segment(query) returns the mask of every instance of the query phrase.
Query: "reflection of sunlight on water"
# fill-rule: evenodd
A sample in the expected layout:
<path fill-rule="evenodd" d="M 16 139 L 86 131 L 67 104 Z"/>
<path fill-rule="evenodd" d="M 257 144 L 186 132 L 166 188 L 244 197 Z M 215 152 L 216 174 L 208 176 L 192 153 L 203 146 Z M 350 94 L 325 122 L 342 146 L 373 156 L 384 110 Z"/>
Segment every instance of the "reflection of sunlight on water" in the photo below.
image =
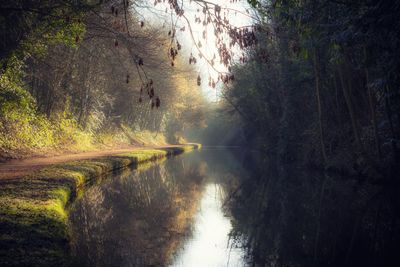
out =
<path fill-rule="evenodd" d="M 224 216 L 222 209 L 222 202 L 220 194 L 220 186 L 212 183 L 207 185 L 202 197 L 200 209 L 195 218 L 193 235 L 184 245 L 183 249 L 177 254 L 176 258 L 171 266 L 175 267 L 179 266 L 186 267 L 219 267 L 226 266 L 233 267 L 246 266 L 243 259 L 244 253 L 241 249 L 231 248 L 228 246 L 229 238 L 229 233 L 232 227 L 230 220 Z"/>

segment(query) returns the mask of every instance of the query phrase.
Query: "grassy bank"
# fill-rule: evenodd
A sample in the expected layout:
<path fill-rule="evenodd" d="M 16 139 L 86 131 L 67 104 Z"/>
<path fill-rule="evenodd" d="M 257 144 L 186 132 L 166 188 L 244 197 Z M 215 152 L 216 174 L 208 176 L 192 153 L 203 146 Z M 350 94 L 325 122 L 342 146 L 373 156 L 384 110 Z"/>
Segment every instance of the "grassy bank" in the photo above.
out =
<path fill-rule="evenodd" d="M 55 165 L 41 170 L 31 175 L 17 179 L 0 181 L 0 266 L 62 266 L 68 252 L 70 235 L 68 227 L 68 207 L 91 185 L 101 180 L 107 173 L 130 166 L 137 167 L 144 163 L 189 151 L 200 147 L 200 145 L 185 145 L 153 150 L 140 150 L 104 158 Z"/>

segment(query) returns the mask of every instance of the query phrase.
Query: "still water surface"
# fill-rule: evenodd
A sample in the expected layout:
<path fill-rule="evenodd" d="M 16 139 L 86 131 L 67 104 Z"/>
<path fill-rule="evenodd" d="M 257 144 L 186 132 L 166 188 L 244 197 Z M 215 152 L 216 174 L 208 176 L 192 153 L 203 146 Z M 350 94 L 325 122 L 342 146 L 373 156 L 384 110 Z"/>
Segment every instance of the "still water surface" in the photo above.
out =
<path fill-rule="evenodd" d="M 194 232 L 192 237 L 185 241 L 184 248 L 178 255 L 171 266 L 178 267 L 192 266 L 197 267 L 209 266 L 211 267 L 230 266 L 234 267 L 245 266 L 243 259 L 243 250 L 231 247 L 229 241 L 229 234 L 232 228 L 229 218 L 225 216 L 221 208 L 223 199 L 220 193 L 222 189 L 221 186 L 215 183 L 208 183 L 202 195 L 200 209 L 195 218 L 194 223 Z"/>
<path fill-rule="evenodd" d="M 230 233 L 232 229 L 231 218 L 227 209 L 223 208 L 228 189 L 234 186 L 243 170 L 238 162 L 238 157 L 228 150 L 206 150 L 196 151 L 155 164 L 143 170 L 131 170 L 109 176 L 99 185 L 92 187 L 71 211 L 71 223 L 74 235 L 71 265 L 90 266 L 187 266 L 197 267 L 246 266 L 244 258 L 245 253 L 230 240 Z"/>
<path fill-rule="evenodd" d="M 197 267 L 246 266 L 246 262 L 251 262 L 251 266 L 274 266 L 323 267 L 352 266 L 373 267 L 378 266 L 399 267 L 398 246 L 400 238 L 400 206 L 398 186 L 373 183 L 360 176 L 339 175 L 335 173 L 314 171 L 292 162 L 285 164 L 252 152 L 205 149 L 169 159 L 146 169 L 125 172 L 105 177 L 105 181 L 89 190 L 71 212 L 71 222 L 74 235 L 71 266 L 174 266 Z"/>

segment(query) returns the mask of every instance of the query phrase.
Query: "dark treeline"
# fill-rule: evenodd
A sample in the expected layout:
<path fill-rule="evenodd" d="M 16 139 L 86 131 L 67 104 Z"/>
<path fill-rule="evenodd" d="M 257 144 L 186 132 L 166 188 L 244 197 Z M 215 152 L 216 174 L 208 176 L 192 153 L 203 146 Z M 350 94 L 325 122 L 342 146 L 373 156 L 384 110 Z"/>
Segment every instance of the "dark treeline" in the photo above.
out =
<path fill-rule="evenodd" d="M 69 147 L 74 144 L 82 148 L 89 144 L 126 141 L 133 143 L 142 142 L 135 134 L 147 132 L 153 137 L 166 136 L 169 142 L 176 142 L 183 133 L 209 140 L 212 145 L 245 143 L 249 148 L 260 152 L 260 159 L 249 158 L 250 177 L 233 185 L 227 203 L 235 219 L 232 235 L 239 244 L 248 248 L 249 261 L 255 266 L 400 266 L 396 248 L 400 238 L 400 203 L 399 199 L 400 77 L 400 2 L 392 0 L 247 0 L 253 6 L 250 15 L 259 18 L 258 24 L 240 29 L 230 26 L 228 12 L 215 3 L 199 0 L 194 22 L 204 26 L 213 25 L 219 57 L 206 58 L 199 47 L 205 40 L 194 40 L 195 58 L 191 53 L 189 65 L 203 58 L 212 68 L 217 60 L 230 71 L 220 74 L 217 81 L 208 76 L 210 88 L 218 88 L 223 84 L 223 105 L 209 106 L 205 113 L 203 97 L 191 85 L 202 85 L 206 79 L 183 64 L 177 56 L 181 47 L 175 36 L 177 24 L 166 28 L 149 26 L 142 15 L 150 5 L 145 1 L 5 1 L 0 4 L 0 158 L 12 157 L 22 151 L 53 147 Z M 167 1 L 172 20 L 178 17 L 190 24 L 177 0 Z M 240 64 L 233 65 L 235 47 L 241 47 Z M 189 126 L 204 126 L 208 124 L 206 132 L 192 131 Z"/>
<path fill-rule="evenodd" d="M 235 84 L 226 90 L 226 95 L 242 115 L 248 137 L 257 145 L 263 144 L 268 152 L 278 156 L 281 163 L 299 162 L 365 173 L 370 171 L 387 172 L 391 170 L 388 166 L 394 167 L 398 160 L 398 147 L 400 126 L 399 121 L 400 96 L 399 91 L 399 55 L 398 46 L 400 41 L 398 16 L 400 11 L 400 4 L 395 1 L 327 1 L 263 1 L 254 3 L 263 23 L 259 25 L 259 43 L 258 48 L 249 52 L 242 60 L 246 64 L 237 66 L 234 70 L 236 80 Z"/>
<path fill-rule="evenodd" d="M 239 244 L 247 248 L 249 259 L 253 266 L 398 266 L 397 245 L 400 239 L 399 163 L 400 103 L 399 84 L 399 28 L 400 2 L 386 1 L 251 1 L 262 21 L 259 25 L 258 48 L 251 50 L 241 59 L 243 64 L 234 67 L 235 82 L 225 90 L 224 96 L 241 117 L 246 138 L 251 145 L 264 153 L 259 160 L 250 159 L 248 168 L 252 169 L 252 176 L 244 180 L 239 188 L 234 190 L 230 199 L 232 212 L 236 219 L 233 234 Z M 323 172 L 310 171 L 310 167 L 316 168 Z"/>
<path fill-rule="evenodd" d="M 227 206 L 234 218 L 233 222 L 232 239 L 237 246 L 246 248 L 249 266 L 387 266 L 399 266 L 399 261 L 397 254 L 398 242 L 400 238 L 398 211 L 398 188 L 384 187 L 365 182 L 361 183 L 352 177 L 325 172 L 313 171 L 291 167 L 279 168 L 262 157 L 258 159 L 247 155 L 249 174 L 242 182 L 239 188 L 232 189 Z"/>

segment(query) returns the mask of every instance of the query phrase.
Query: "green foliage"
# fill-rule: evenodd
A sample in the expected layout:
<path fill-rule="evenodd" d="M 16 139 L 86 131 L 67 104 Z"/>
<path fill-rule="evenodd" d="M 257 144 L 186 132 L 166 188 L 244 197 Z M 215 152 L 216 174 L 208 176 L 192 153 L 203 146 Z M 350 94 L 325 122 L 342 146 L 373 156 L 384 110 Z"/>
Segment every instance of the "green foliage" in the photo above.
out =
<path fill-rule="evenodd" d="M 258 140 L 256 146 L 266 143 L 266 150 L 277 155 L 283 162 L 295 162 L 309 164 L 324 165 L 323 161 L 330 167 L 352 171 L 351 162 L 359 169 L 371 171 L 371 166 L 385 158 L 385 164 L 394 164 L 399 150 L 398 144 L 399 114 L 400 107 L 398 49 L 386 49 L 384 44 L 399 44 L 400 40 L 396 30 L 399 24 L 394 18 L 400 13 L 397 6 L 391 1 L 360 2 L 351 4 L 321 1 L 264 1 L 257 9 L 264 22 L 260 24 L 258 33 L 259 43 L 258 47 L 248 53 L 249 60 L 245 65 L 234 68 L 235 84 L 226 91 L 228 96 L 243 118 L 244 128 L 251 142 Z M 387 23 L 380 24 L 380 16 Z"/>
<path fill-rule="evenodd" d="M 32 151 L 39 151 L 44 149 L 65 148 L 76 151 L 94 149 L 100 144 L 106 145 L 116 143 L 114 142 L 125 143 L 137 142 L 141 144 L 158 145 L 162 145 L 167 144 L 162 134 L 158 134 L 147 131 L 137 132 L 132 132 L 127 126 L 123 132 L 115 131 L 111 133 L 103 132 L 94 132 L 91 128 L 85 129 L 79 124 L 76 118 L 69 109 L 68 102 L 63 112 L 57 113 L 50 119 L 37 111 L 35 100 L 28 91 L 23 81 L 23 61 L 19 59 L 15 54 L 7 60 L 7 66 L 4 72 L 0 76 L 0 154 L 5 157 L 12 157 L 17 153 L 24 153 Z"/>
<path fill-rule="evenodd" d="M 8 62 L 7 68 L 0 76 L 0 136 L 0 146 L 3 150 L 18 149 L 29 147 L 36 148 L 47 146 L 53 143 L 53 138 L 50 124 L 43 116 L 36 114 L 35 105 L 34 101 L 30 94 L 23 88 L 21 80 L 21 73 L 22 63 L 16 56 L 12 56 Z"/>
<path fill-rule="evenodd" d="M 64 20 L 53 20 L 50 26 L 51 30 L 47 29 L 49 25 L 40 25 L 26 38 L 22 41 L 20 46 L 7 58 L 2 59 L 3 70 L 0 75 L 0 154 L 8 155 L 13 151 L 33 150 L 43 148 L 50 148 L 62 145 L 81 142 L 84 147 L 89 143 L 89 135 L 81 130 L 73 119 L 68 119 L 65 116 L 56 121 L 50 121 L 43 115 L 38 113 L 35 100 L 28 91 L 24 82 L 25 58 L 35 56 L 43 57 L 46 53 L 48 45 L 62 44 L 72 47 L 76 47 L 76 38 L 82 38 L 85 32 L 85 25 L 79 22 L 66 23 Z"/>
<path fill-rule="evenodd" d="M 12 150 L 33 149 L 75 144 L 83 140 L 89 140 L 87 133 L 80 131 L 78 125 L 73 119 L 69 119 L 65 116 L 60 118 L 56 121 L 49 121 L 45 116 L 38 114 L 35 108 L 35 102 L 28 92 L 20 85 L 22 83 L 12 73 L 19 73 L 15 68 L 8 67 L 6 71 L 0 78 L 0 102 L 1 126 L 0 147 L 4 150 Z M 83 146 L 88 142 L 81 142 Z M 16 70 L 11 73 L 10 69 Z"/>
<path fill-rule="evenodd" d="M 21 154 L 37 153 L 41 154 L 56 149 L 87 150 L 105 146 L 137 144 L 163 145 L 177 138 L 164 139 L 164 136 L 174 136 L 179 134 L 190 125 L 196 127 L 195 122 L 201 120 L 201 106 L 195 108 L 202 98 L 191 89 L 190 71 L 185 67 L 178 70 L 178 64 L 172 69 L 165 49 L 160 49 L 164 38 L 157 29 L 141 29 L 133 13 L 128 12 L 126 17 L 108 14 L 111 5 L 121 11 L 124 3 L 83 1 L 68 3 L 56 1 L 15 1 L 7 0 L 0 5 L 10 11 L 0 14 L 0 20 L 5 22 L 6 27 L 0 27 L 0 35 L 7 41 L 0 44 L 4 51 L 0 51 L 1 60 L 2 89 L 0 96 L 1 109 L 0 120 L 0 157 L 15 157 Z M 155 96 L 161 98 L 161 108 L 152 110 L 149 101 L 143 101 L 145 92 L 139 92 L 145 77 L 154 81 Z M 132 57 L 146 57 L 145 66 L 138 75 Z M 126 38 L 125 19 L 128 20 L 131 37 Z M 106 17 L 94 15 L 93 10 L 102 12 Z M 184 77 L 180 72 L 185 72 L 188 77 Z M 88 41 L 82 42 L 86 35 Z M 114 43 L 118 38 L 119 46 Z M 154 68 L 146 67 L 158 65 Z"/>
<path fill-rule="evenodd" d="M 260 1 L 256 0 L 247 0 L 247 1 L 251 6 L 255 8 L 259 6 L 261 4 Z"/>
<path fill-rule="evenodd" d="M 180 147 L 172 147 L 164 149 L 150 150 L 139 150 L 132 152 L 101 159 L 66 163 L 53 166 L 43 169 L 29 176 L 12 180 L 0 180 L 0 244 L 1 248 L 0 257 L 0 266 L 19 266 L 23 265 L 38 266 L 59 266 L 65 264 L 68 253 L 68 248 L 71 235 L 68 226 L 68 206 L 75 201 L 79 195 L 91 185 L 100 180 L 103 175 L 115 170 L 123 168 L 133 164 L 138 167 L 147 162 L 158 160 L 167 156 L 179 154 L 200 147 L 194 144 Z"/>
<path fill-rule="evenodd" d="M 64 20 L 58 20 L 57 22 L 56 20 L 54 27 L 59 30 L 57 30 L 53 35 L 44 36 L 50 44 L 63 44 L 70 47 L 77 47 L 77 40 L 82 40 L 86 30 L 86 28 L 84 24 L 80 22 L 65 23 Z"/>
<path fill-rule="evenodd" d="M 70 112 L 64 111 L 63 113 L 53 119 L 53 127 L 55 139 L 55 144 L 62 147 L 72 146 L 73 147 L 78 146 L 82 148 L 82 150 L 86 150 L 95 147 L 93 146 L 94 140 L 94 135 L 92 132 L 83 130 L 77 121 Z"/>
<path fill-rule="evenodd" d="M 24 57 L 31 56 L 35 56 L 44 57 L 46 54 L 49 46 L 54 45 L 64 45 L 72 48 L 76 48 L 78 44 L 76 40 L 82 40 L 84 36 L 86 29 L 85 25 L 80 22 L 75 22 L 67 23 L 63 20 L 52 20 L 50 25 L 44 25 L 40 27 L 35 28 L 35 31 L 31 33 L 29 37 L 25 39 L 21 42 L 21 46 L 18 52 Z"/>
<path fill-rule="evenodd" d="M 3 0 L 0 7 L 5 10 L 0 15 L 1 26 L 0 29 L 0 36 L 5 41 L 0 44 L 0 57 L 7 58 L 17 50 L 23 57 L 27 56 L 43 54 L 46 52 L 48 46 L 55 43 L 61 44 L 62 43 L 71 46 L 75 46 L 76 39 L 81 39 L 84 29 L 83 21 L 89 10 L 93 10 L 99 5 L 90 1 L 63 2 L 57 1 L 41 1 L 39 2 L 31 0 Z"/>

